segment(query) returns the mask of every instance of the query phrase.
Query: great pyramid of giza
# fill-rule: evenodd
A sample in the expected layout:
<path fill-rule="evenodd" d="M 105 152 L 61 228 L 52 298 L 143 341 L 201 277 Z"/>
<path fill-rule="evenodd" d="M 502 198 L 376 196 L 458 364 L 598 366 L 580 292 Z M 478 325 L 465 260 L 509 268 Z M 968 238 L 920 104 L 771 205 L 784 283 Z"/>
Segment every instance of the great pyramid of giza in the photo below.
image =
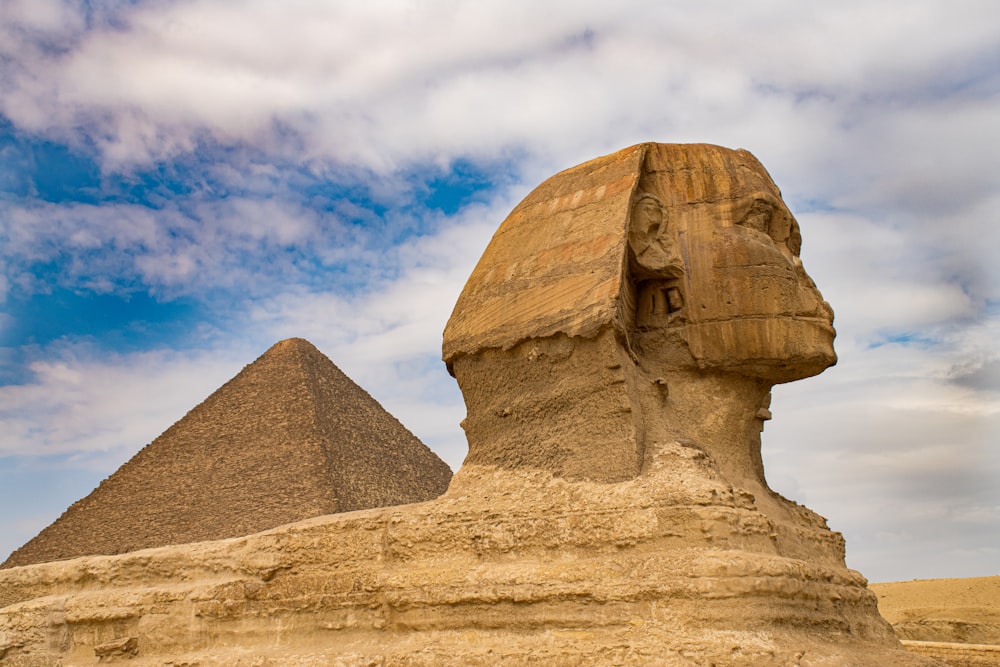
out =
<path fill-rule="evenodd" d="M 18 566 L 88 555 L 112 555 L 150 547 L 242 536 L 313 516 L 429 500 L 445 492 L 452 474 L 447 465 L 309 342 L 296 337 L 277 343 L 114 472 L 89 495 L 72 505 L 62 516 L 10 556 L 0 568 Z"/>

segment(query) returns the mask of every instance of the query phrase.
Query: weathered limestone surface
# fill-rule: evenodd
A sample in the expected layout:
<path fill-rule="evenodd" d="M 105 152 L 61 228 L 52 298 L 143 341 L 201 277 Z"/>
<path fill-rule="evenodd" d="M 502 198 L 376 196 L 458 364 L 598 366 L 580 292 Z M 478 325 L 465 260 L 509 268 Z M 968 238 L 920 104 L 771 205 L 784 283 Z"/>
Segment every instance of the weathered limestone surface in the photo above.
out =
<path fill-rule="evenodd" d="M 618 484 L 566 480 L 541 471 L 512 474 L 492 467 L 466 466 L 455 478 L 446 497 L 426 503 L 319 517 L 248 537 L 9 569 L 0 573 L 0 653 L 8 665 L 96 665 L 98 648 L 134 638 L 136 665 L 326 665 L 662 664 L 674 665 L 919 665 L 922 659 L 900 651 L 861 575 L 842 567 L 842 540 L 804 507 L 798 525 L 768 520 L 746 492 L 730 487 L 701 448 L 671 442 L 660 447 L 643 476 Z"/>
<path fill-rule="evenodd" d="M 941 664 L 901 649 L 860 574 L 845 567 L 843 539 L 821 517 L 768 489 L 759 453 L 771 385 L 813 375 L 834 363 L 832 313 L 798 262 L 799 229 L 767 174 L 749 153 L 716 147 L 643 144 L 569 170 L 542 184 L 504 221 L 464 290 L 444 335 L 444 358 L 460 384 L 467 404 L 468 458 L 443 497 L 423 503 L 319 517 L 243 538 L 0 570 L 0 653 L 9 665 L 94 664 L 105 656 L 139 665 L 658 665 L 907 666 Z"/>
<path fill-rule="evenodd" d="M 445 491 L 451 476 L 450 468 L 308 341 L 290 338 L 276 344 L 141 451 L 32 540 L 13 553 L 0 568 L 89 555 L 123 553 L 144 548 L 246 535 L 305 518 L 343 511 L 416 502 L 436 497 Z"/>

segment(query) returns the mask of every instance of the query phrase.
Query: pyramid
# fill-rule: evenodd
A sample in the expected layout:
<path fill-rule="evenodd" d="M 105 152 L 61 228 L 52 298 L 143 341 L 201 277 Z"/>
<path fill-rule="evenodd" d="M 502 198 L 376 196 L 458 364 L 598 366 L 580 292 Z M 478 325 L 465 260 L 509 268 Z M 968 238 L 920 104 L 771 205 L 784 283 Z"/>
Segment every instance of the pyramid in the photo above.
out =
<path fill-rule="evenodd" d="M 11 567 L 91 555 L 120 554 L 144 548 L 242 536 L 314 516 L 435 499 L 446 490 L 452 474 L 448 466 L 307 340 L 295 338 L 278 342 L 107 478 L 92 493 L 72 505 L 60 518 L 11 555 L 0 567 Z"/>

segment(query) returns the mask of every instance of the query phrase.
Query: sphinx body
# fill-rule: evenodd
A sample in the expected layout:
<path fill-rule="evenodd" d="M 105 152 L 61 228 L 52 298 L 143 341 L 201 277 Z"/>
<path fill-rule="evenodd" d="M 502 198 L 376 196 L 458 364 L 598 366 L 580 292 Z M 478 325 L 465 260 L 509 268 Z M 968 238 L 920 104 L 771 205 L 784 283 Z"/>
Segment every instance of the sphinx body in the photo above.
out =
<path fill-rule="evenodd" d="M 466 286 L 445 331 L 443 355 L 466 397 L 469 455 L 444 496 L 426 503 L 331 515 L 243 538 L 0 571 L 0 656 L 15 664 L 93 664 L 103 657 L 129 656 L 135 664 L 401 665 L 937 665 L 901 649 L 860 574 L 845 567 L 843 539 L 821 517 L 768 489 L 760 456 L 760 436 L 771 385 L 813 375 L 834 363 L 832 314 L 798 261 L 799 229 L 768 174 L 750 154 L 712 146 L 642 144 L 570 169 L 539 185 L 502 224 Z"/>

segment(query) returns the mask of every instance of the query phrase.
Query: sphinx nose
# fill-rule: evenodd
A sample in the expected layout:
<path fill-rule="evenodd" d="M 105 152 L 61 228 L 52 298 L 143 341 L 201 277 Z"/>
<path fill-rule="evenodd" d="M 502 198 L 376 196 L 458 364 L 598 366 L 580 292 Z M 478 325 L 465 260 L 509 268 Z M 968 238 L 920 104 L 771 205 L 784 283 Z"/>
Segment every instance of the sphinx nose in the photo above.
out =
<path fill-rule="evenodd" d="M 832 323 L 834 319 L 835 315 L 833 310 L 830 304 L 826 301 L 822 300 L 820 304 L 820 310 L 819 315 L 827 319 Z"/>
<path fill-rule="evenodd" d="M 824 300 L 815 283 L 805 271 L 802 262 L 798 257 L 794 257 L 793 262 L 797 279 L 799 283 L 798 307 L 796 309 L 796 314 L 801 316 L 825 318 L 832 323 L 834 312 L 829 303 Z"/>

